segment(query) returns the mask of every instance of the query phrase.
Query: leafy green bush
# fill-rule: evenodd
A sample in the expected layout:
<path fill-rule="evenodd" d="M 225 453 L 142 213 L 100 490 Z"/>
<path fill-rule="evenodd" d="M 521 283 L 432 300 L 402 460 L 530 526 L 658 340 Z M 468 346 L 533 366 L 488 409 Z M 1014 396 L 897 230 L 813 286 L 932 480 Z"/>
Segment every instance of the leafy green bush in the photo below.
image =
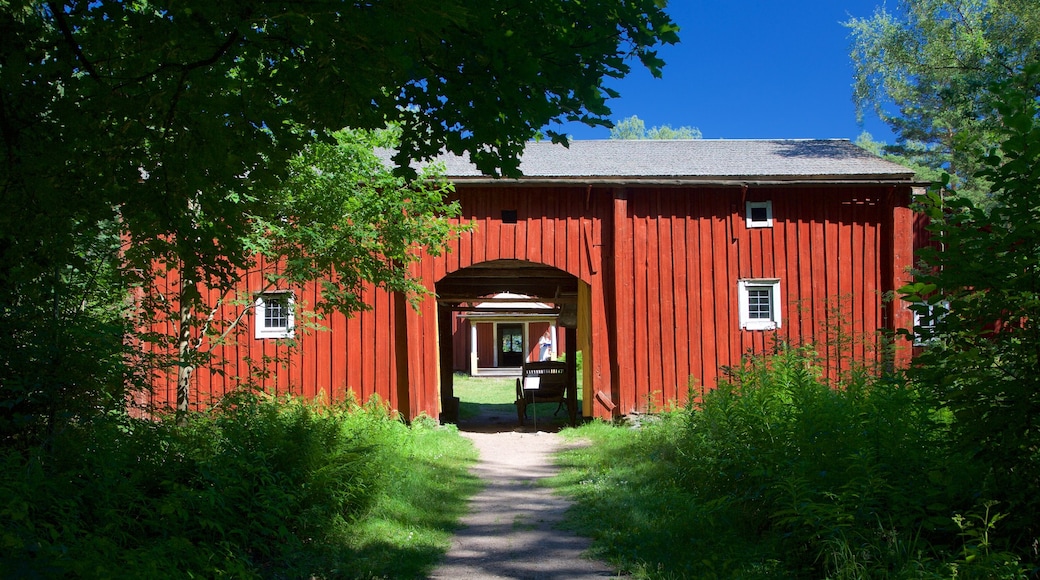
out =
<path fill-rule="evenodd" d="M 854 372 L 838 386 L 824 381 L 812 349 L 779 347 L 773 356 L 747 358 L 740 367 L 729 369 L 729 381 L 706 393 L 700 405 L 669 413 L 639 429 L 614 429 L 609 437 L 589 428 L 586 432 L 597 443 L 592 449 L 565 457 L 574 467 L 560 480 L 582 504 L 577 527 L 595 536 L 604 555 L 641 576 L 866 578 L 870 577 L 979 577 L 1014 578 L 1021 574 L 1019 560 L 1000 536 L 998 507 L 991 509 L 978 500 L 980 469 L 951 452 L 947 417 L 933 412 L 906 382 Z"/>
<path fill-rule="evenodd" d="M 294 399 L 274 399 L 246 391 L 226 399 L 218 409 L 192 416 L 186 425 L 135 420 L 119 415 L 64 431 L 49 448 L 35 447 L 27 451 L 5 450 L 0 458 L 0 577 L 135 577 L 139 578 L 226 577 L 288 578 L 337 576 L 347 567 L 362 519 L 384 500 L 391 478 L 408 459 L 416 433 L 377 403 L 324 407 Z"/>

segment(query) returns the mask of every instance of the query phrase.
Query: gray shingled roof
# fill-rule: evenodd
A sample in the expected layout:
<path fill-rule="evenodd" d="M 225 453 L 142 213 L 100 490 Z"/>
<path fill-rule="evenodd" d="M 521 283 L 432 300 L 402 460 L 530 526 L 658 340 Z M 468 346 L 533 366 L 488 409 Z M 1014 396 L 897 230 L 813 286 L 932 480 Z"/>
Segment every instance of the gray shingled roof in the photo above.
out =
<path fill-rule="evenodd" d="M 521 159 L 522 181 L 631 181 L 694 182 L 742 180 L 753 181 L 852 181 L 859 180 L 882 181 L 910 181 L 914 176 L 912 170 L 875 156 L 846 140 L 574 140 L 568 148 L 547 142 L 529 142 Z M 466 158 L 453 155 L 443 155 L 437 159 L 445 164 L 448 178 L 456 181 L 487 180 Z"/>

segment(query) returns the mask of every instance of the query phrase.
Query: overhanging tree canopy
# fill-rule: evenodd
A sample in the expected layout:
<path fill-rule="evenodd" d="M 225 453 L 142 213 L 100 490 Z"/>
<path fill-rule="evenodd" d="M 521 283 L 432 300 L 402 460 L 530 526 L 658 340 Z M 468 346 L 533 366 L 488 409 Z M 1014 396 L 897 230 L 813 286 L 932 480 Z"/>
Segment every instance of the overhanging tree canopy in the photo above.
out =
<path fill-rule="evenodd" d="M 215 2 L 199 1 L 171 3 L 107 1 L 79 2 L 8 2 L 0 15 L 3 100 L 3 140 L 7 153 L 1 182 L 8 209 L 34 205 L 49 214 L 60 199 L 63 210 L 35 227 L 38 238 L 72 224 L 58 222 L 110 216 L 116 208 L 132 233 L 146 237 L 203 229 L 191 242 L 232 254 L 243 205 L 263 207 L 261 191 L 277 183 L 289 158 L 319 131 L 343 128 L 376 129 L 395 122 L 403 128 L 398 162 L 427 158 L 442 150 L 468 153 L 483 171 L 515 173 L 522 144 L 547 124 L 566 120 L 609 125 L 604 79 L 625 76 L 632 56 L 658 75 L 662 66 L 653 47 L 677 40 L 676 29 L 658 0 L 567 2 L 532 0 L 503 4 L 461 0 L 432 3 L 423 0 L 352 3 L 330 0 L 314 2 Z M 564 138 L 550 127 L 545 133 L 556 141 Z"/>
<path fill-rule="evenodd" d="M 0 317 L 12 329 L 0 363 L 6 387 L 15 375 L 23 386 L 13 398 L 24 402 L 51 380 L 25 376 L 60 364 L 53 355 L 59 329 L 69 327 L 66 311 L 82 313 L 88 300 L 59 301 L 56 296 L 95 295 L 105 252 L 92 251 L 98 239 L 112 240 L 113 223 L 132 244 L 121 258 L 118 275 L 145 270 L 158 261 L 179 268 L 184 280 L 226 281 L 250 258 L 251 223 L 276 218 L 285 205 L 279 194 L 293 157 L 316 140 L 330 140 L 332 130 L 401 127 L 398 162 L 425 159 L 443 150 L 468 154 L 485 172 L 515 174 L 522 144 L 543 129 L 552 140 L 564 139 L 551 125 L 567 120 L 608 126 L 610 91 L 602 81 L 627 75 L 632 58 L 660 75 L 656 46 L 677 41 L 677 29 L 664 10 L 664 0 L 517 0 L 507 4 L 469 0 L 312 1 L 168 2 L 104 0 L 55 2 L 0 0 L 0 250 Z"/>

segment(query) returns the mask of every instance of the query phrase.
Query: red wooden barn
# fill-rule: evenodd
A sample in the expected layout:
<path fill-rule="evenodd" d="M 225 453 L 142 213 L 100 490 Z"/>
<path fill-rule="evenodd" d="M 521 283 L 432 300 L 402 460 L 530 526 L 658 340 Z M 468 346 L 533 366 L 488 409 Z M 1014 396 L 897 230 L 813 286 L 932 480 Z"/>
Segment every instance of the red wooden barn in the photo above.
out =
<path fill-rule="evenodd" d="M 452 371 L 485 372 L 549 355 L 582 352 L 582 414 L 607 418 L 685 400 L 691 384 L 698 389 L 716 386 L 722 367 L 738 364 L 743 354 L 769 350 L 778 339 L 792 343 L 814 342 L 832 373 L 847 367 L 849 358 L 890 357 L 897 366 L 909 358 L 909 345 L 884 355 L 878 347 L 880 331 L 910 327 L 913 315 L 902 303 L 885 299 L 908 280 L 914 247 L 914 216 L 908 207 L 916 185 L 911 170 L 875 157 L 845 140 L 748 140 L 612 141 L 573 141 L 569 148 L 547 143 L 529 143 L 521 161 L 522 179 L 496 179 L 481 175 L 464 158 L 444 157 L 448 177 L 454 182 L 465 220 L 477 226 L 453 242 L 449 253 L 421 260 L 421 280 L 436 293 L 412 310 L 403 297 L 373 290 L 368 297 L 372 310 L 349 318 L 338 314 L 324 321 L 327 331 L 295 334 L 300 346 L 290 353 L 278 338 L 293 330 L 295 308 L 315 300 L 316 287 L 287 288 L 260 294 L 239 338 L 214 350 L 221 372 L 201 368 L 194 376 L 194 404 L 206 405 L 235 387 L 250 367 L 278 357 L 257 380 L 269 389 L 337 400 L 352 390 L 362 401 L 376 394 L 410 418 L 421 414 L 453 420 Z M 174 400 L 175 377 L 157 379 L 152 401 L 162 405 Z M 257 292 L 263 285 L 260 271 L 248 274 L 243 291 Z"/>

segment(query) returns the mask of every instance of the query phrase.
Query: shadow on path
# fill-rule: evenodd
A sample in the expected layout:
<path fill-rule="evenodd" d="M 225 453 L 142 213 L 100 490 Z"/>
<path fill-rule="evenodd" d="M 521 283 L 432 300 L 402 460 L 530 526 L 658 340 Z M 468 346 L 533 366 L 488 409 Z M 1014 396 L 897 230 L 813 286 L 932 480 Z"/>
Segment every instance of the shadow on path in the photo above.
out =
<path fill-rule="evenodd" d="M 459 428 L 463 435 L 473 441 L 481 456 L 473 471 L 487 486 L 471 499 L 470 513 L 462 519 L 462 526 L 453 539 L 452 546 L 441 565 L 432 572 L 431 579 L 574 579 L 615 577 L 615 571 L 605 564 L 588 559 L 582 555 L 590 545 L 590 540 L 557 528 L 570 502 L 538 482 L 558 472 L 551 456 L 564 444 L 557 432 L 567 421 L 539 420 L 538 431 L 530 420 L 525 427 L 518 427 L 515 408 L 505 409 L 503 405 L 483 405 L 502 409 L 482 409 L 480 415 L 460 422 Z M 552 417 L 552 407 L 546 415 Z"/>

